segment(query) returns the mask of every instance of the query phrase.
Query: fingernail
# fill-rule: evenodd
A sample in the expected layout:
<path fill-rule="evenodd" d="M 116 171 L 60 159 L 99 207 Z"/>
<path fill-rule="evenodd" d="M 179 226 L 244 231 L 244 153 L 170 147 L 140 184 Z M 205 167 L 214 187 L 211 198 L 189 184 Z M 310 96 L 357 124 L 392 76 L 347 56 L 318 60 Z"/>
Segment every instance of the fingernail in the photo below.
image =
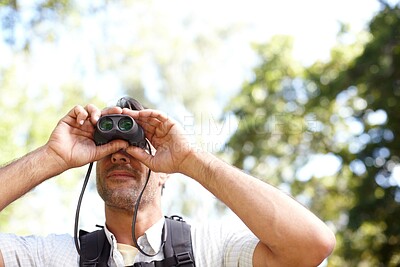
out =
<path fill-rule="evenodd" d="M 79 123 L 81 125 L 85 124 L 84 123 L 84 120 L 80 120 Z"/>

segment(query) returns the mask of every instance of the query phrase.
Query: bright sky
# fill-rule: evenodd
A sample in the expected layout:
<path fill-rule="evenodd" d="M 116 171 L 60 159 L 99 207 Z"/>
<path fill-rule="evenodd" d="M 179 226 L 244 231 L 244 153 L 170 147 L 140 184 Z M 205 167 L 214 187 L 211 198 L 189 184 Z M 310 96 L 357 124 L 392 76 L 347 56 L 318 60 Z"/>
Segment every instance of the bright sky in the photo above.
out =
<path fill-rule="evenodd" d="M 245 77 L 243 68 L 250 67 L 254 62 L 249 46 L 251 41 L 266 42 L 274 34 L 287 34 L 295 37 L 294 52 L 295 56 L 305 64 L 309 64 L 318 59 L 327 59 L 329 55 L 329 50 L 335 43 L 335 36 L 338 31 L 338 22 L 350 23 L 353 32 L 358 32 L 379 8 L 378 0 L 309 0 L 263 1 L 259 0 L 237 1 L 222 0 L 218 1 L 207 0 L 195 1 L 176 0 L 170 1 L 154 0 L 151 5 L 156 7 L 159 15 L 168 19 L 164 26 L 167 30 L 181 34 L 188 34 L 182 32 L 182 18 L 193 16 L 198 18 L 191 27 L 192 32 L 209 32 L 211 28 L 233 25 L 240 26 L 241 34 L 226 44 L 226 52 L 231 59 L 226 61 L 226 55 L 217 76 L 220 80 L 217 85 L 222 89 L 219 98 L 222 100 L 231 94 L 234 88 L 238 88 Z M 83 22 L 81 35 L 77 36 L 67 31 L 62 34 L 63 38 L 57 47 L 39 44 L 36 48 L 32 62 L 33 66 L 23 77 L 30 76 L 37 84 L 46 83 L 52 88 L 71 78 L 70 72 L 85 72 L 84 83 L 88 88 L 96 88 L 96 93 L 101 92 L 108 99 L 116 99 L 118 92 L 109 90 L 110 87 L 116 87 L 118 83 L 111 75 L 99 77 L 95 75 L 94 55 L 92 48 L 93 42 L 105 42 L 99 39 L 103 34 L 102 25 L 108 18 L 101 17 L 97 20 L 89 19 Z M 146 8 L 142 9 L 134 10 L 116 10 L 109 13 L 115 17 L 113 21 L 124 20 L 132 22 L 132 11 L 146 13 Z M 13 56 L 13 52 L 0 43 L 0 65 L 7 65 L 16 60 Z M 113 29 L 112 41 L 118 44 L 129 38 L 131 29 L 127 28 Z M 76 70 L 76 64 L 78 60 L 85 70 Z M 156 85 L 152 77 L 147 80 L 149 85 Z M 26 17 L 32 16 L 30 12 L 25 12 Z M 18 34 L 23 35 L 23 31 L 19 30 Z M 60 61 L 60 54 L 65 56 Z M 225 68 L 226 72 L 221 71 Z"/>
<path fill-rule="evenodd" d="M 192 14 L 201 18 L 196 25 L 192 25 L 196 31 L 207 31 L 208 27 L 223 26 L 231 24 L 242 25 L 245 29 L 240 36 L 228 43 L 226 48 L 229 54 L 231 64 L 225 66 L 229 72 L 220 75 L 221 92 L 219 96 L 223 101 L 233 94 L 232 89 L 239 87 L 246 75 L 243 71 L 243 67 L 251 67 L 254 61 L 249 49 L 249 43 L 253 41 L 266 42 L 273 34 L 287 34 L 295 37 L 294 55 L 305 64 L 309 64 L 318 59 L 328 59 L 330 48 L 335 44 L 339 21 L 350 24 L 354 32 L 360 31 L 379 8 L 378 0 L 292 0 L 280 1 L 242 0 L 238 1 L 222 0 L 217 1 L 209 0 L 188 1 L 184 0 L 165 1 L 161 0 L 154 0 L 153 4 L 159 6 L 159 12 L 170 17 L 171 21 L 170 29 L 174 29 L 172 25 L 177 25 L 180 17 Z M 99 78 L 94 75 L 93 54 L 87 53 L 90 49 L 91 36 L 97 34 L 91 30 L 98 26 L 95 21 L 87 21 L 86 35 L 78 36 L 68 39 L 58 47 L 39 46 L 33 58 L 35 68 L 22 71 L 28 77 L 32 77 L 33 87 L 49 82 L 51 88 L 69 77 L 68 73 L 74 71 L 74 64 L 75 60 L 81 60 L 86 68 L 87 75 L 84 82 L 88 88 L 96 88 L 95 92 L 104 94 L 106 99 L 116 100 L 117 94 L 116 90 L 110 90 L 116 82 L 114 77 L 106 76 Z M 40 233 L 72 231 L 73 221 L 73 213 L 76 203 L 69 203 L 66 207 L 62 200 L 56 197 L 63 193 L 58 191 L 52 183 L 46 183 L 40 188 L 41 192 L 47 192 L 56 200 L 48 205 L 40 217 L 44 218 L 57 217 L 57 222 L 45 227 L 35 219 L 41 206 L 40 202 L 32 201 L 32 219 L 29 224 L 15 218 L 15 228 L 8 230 L 15 231 L 22 229 L 34 233 Z M 14 61 L 13 53 L 0 42 L 0 65 L 7 65 Z M 202 213 L 212 212 L 212 206 L 204 203 L 204 196 L 211 199 L 207 192 L 194 190 L 192 195 L 197 195 L 199 204 L 203 203 Z M 167 200 L 172 198 L 180 192 L 170 192 L 165 195 Z M 58 57 L 61 52 L 65 54 L 64 60 L 60 61 Z M 101 216 L 102 209 L 98 209 L 97 216 Z M 115 16 L 124 15 L 123 11 Z M 60 210 L 61 206 L 69 210 Z M 236 67 L 234 62 L 241 62 Z M 68 38 L 68 31 L 64 34 Z"/>
<path fill-rule="evenodd" d="M 204 14 L 209 14 L 210 18 L 218 24 L 223 24 L 227 22 L 238 23 L 236 22 L 241 21 L 251 26 L 251 28 L 248 32 L 248 38 L 252 40 L 256 40 L 261 42 L 266 41 L 274 34 L 287 34 L 295 37 L 295 48 L 296 56 L 304 62 L 309 63 L 320 58 L 327 58 L 329 55 L 329 50 L 335 43 L 335 35 L 338 31 L 338 22 L 350 23 L 353 31 L 358 31 L 365 27 L 365 24 L 379 8 L 378 0 L 338 0 L 334 1 L 328 0 L 310 0 L 262 1 L 258 0 L 240 1 L 231 1 L 227 0 L 217 1 L 207 0 L 196 2 L 192 9 Z"/>

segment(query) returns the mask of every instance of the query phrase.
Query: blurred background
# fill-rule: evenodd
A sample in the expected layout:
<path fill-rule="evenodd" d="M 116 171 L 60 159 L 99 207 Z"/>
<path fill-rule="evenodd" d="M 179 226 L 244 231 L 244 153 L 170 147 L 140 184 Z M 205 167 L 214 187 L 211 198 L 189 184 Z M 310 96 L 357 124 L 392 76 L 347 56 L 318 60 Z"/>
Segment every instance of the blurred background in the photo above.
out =
<path fill-rule="evenodd" d="M 325 262 L 324 266 L 400 266 L 400 260 L 400 122 L 400 5 L 398 1 L 380 0 L 227 1 L 137 0 L 113 1 L 35 0 L 15 1 L 0 0 L 0 164 L 5 164 L 44 144 L 60 118 L 75 105 L 93 103 L 100 107 L 112 105 L 122 96 L 131 95 L 150 107 L 160 109 L 181 122 L 193 142 L 249 173 L 291 194 L 328 224 L 336 234 L 337 246 L 332 256 Z M 64 173 L 44 183 L 2 211 L 0 215 L 0 231 L 21 234 L 72 233 L 77 202 L 87 168 L 85 166 Z M 180 175 L 172 175 L 165 189 L 163 207 L 166 214 L 180 214 L 189 220 L 210 220 L 232 216 L 231 212 L 196 183 Z M 81 210 L 80 226 L 85 229 L 104 223 L 103 208 L 91 178 Z"/>

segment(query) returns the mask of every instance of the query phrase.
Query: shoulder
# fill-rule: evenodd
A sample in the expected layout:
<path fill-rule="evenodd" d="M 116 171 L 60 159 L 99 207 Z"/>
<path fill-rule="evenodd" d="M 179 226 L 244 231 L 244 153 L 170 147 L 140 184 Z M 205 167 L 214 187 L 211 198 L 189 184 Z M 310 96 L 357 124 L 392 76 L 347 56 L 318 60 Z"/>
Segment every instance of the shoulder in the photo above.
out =
<path fill-rule="evenodd" d="M 13 234 L 0 234 L 0 247 L 6 266 L 8 266 L 8 262 L 12 267 L 12 263 L 21 262 L 21 266 L 73 266 L 80 261 L 75 248 L 73 237 L 68 234 L 51 234 L 47 236 L 38 236 L 34 235 L 24 236 L 20 236 Z"/>
<path fill-rule="evenodd" d="M 213 242 L 220 242 L 229 243 L 232 241 L 240 242 L 242 240 L 257 239 L 255 236 L 243 222 L 235 216 L 228 216 L 220 220 L 204 220 L 200 222 L 195 222 L 193 223 L 189 221 L 192 227 L 192 237 L 196 239 L 207 240 Z"/>
<path fill-rule="evenodd" d="M 192 240 L 196 263 L 201 262 L 200 266 L 251 266 L 252 258 L 254 250 L 259 241 L 255 236 L 240 220 L 235 217 L 227 217 L 222 220 L 208 221 L 204 221 L 200 223 L 194 223 L 192 226 Z"/>

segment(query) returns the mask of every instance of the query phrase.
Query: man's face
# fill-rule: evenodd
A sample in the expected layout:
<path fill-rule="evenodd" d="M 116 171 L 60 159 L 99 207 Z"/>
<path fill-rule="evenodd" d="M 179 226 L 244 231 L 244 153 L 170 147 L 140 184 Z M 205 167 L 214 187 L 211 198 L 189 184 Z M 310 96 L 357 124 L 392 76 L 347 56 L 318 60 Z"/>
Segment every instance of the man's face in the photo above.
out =
<path fill-rule="evenodd" d="M 134 206 L 139 195 L 143 188 L 147 178 L 149 170 L 147 167 L 136 160 L 124 151 L 119 151 L 104 158 L 98 161 L 96 167 L 96 173 L 97 189 L 99 194 L 107 206 L 119 209 L 122 209 L 130 213 L 134 211 Z M 160 194 L 159 186 L 159 180 L 157 175 L 152 173 L 141 201 L 140 208 L 145 207 L 152 204 Z"/>

